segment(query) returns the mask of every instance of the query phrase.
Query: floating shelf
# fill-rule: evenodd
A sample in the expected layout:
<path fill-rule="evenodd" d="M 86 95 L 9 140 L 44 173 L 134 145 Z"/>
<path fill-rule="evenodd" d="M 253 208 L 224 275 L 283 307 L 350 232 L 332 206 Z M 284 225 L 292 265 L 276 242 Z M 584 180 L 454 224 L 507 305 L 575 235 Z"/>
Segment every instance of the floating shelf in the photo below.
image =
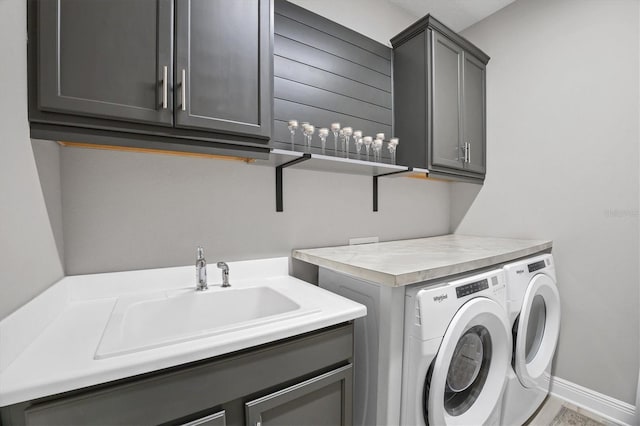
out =
<path fill-rule="evenodd" d="M 283 212 L 283 169 L 290 168 L 368 176 L 373 177 L 373 212 L 378 211 L 378 177 L 398 177 L 419 174 L 429 175 L 427 169 L 417 169 L 405 166 L 381 163 L 310 153 L 273 149 L 268 160 L 257 160 L 252 164 L 272 166 L 276 167 L 276 211 Z"/>

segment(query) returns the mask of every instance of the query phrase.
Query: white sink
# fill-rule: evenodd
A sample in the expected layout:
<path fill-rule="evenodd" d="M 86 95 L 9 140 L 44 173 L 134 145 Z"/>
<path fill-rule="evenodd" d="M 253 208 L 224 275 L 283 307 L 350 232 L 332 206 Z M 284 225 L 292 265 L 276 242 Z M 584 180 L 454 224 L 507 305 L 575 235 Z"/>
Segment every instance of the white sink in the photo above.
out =
<path fill-rule="evenodd" d="M 95 359 L 101 359 L 215 335 L 233 332 L 291 318 L 310 314 L 320 310 L 304 308 L 274 288 L 265 285 L 251 287 L 229 288 L 211 287 L 206 291 L 195 291 L 195 289 L 184 289 L 119 298 L 109 319 L 95 354 Z"/>

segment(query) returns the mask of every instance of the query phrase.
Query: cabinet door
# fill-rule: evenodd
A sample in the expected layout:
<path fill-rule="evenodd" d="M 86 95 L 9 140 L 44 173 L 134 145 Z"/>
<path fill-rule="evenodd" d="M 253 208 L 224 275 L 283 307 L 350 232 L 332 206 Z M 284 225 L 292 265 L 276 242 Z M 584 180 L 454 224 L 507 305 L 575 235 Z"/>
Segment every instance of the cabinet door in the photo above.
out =
<path fill-rule="evenodd" d="M 171 0 L 120 0 L 98 1 L 74 0 L 51 0 L 38 2 L 38 107 L 42 110 L 139 122 L 172 125 L 173 119 L 171 96 L 172 64 L 173 7 Z"/>
<path fill-rule="evenodd" d="M 461 107 L 462 99 L 462 93 L 461 80 L 463 52 L 462 48 L 444 36 L 431 30 L 432 38 L 432 134 L 431 153 L 431 165 L 460 169 L 464 168 L 464 154 L 461 143 L 462 127 Z"/>
<path fill-rule="evenodd" d="M 306 426 L 322 426 L 352 425 L 352 391 L 353 387 L 352 376 L 352 364 L 340 368 L 256 400 L 251 401 L 245 404 L 246 420 L 249 426 L 291 425 Z"/>
<path fill-rule="evenodd" d="M 272 73 L 270 0 L 177 0 L 176 21 L 176 76 L 175 117 L 176 127 L 195 128 L 267 137 L 271 134 Z"/>
<path fill-rule="evenodd" d="M 463 99 L 464 123 L 463 142 L 467 144 L 467 162 L 465 165 L 467 170 L 484 174 L 486 169 L 486 117 L 485 86 L 486 77 L 485 72 L 486 68 L 484 64 L 473 56 L 469 54 L 465 53 L 464 57 L 463 76 Z"/>

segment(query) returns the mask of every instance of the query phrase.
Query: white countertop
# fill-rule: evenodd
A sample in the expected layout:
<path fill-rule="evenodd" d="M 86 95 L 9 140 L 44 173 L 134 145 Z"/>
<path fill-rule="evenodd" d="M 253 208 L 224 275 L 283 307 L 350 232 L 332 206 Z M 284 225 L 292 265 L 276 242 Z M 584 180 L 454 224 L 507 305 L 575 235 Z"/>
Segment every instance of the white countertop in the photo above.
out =
<path fill-rule="evenodd" d="M 457 235 L 445 235 L 435 237 L 346 246 L 293 250 L 292 257 L 306 262 L 377 283 L 393 287 L 403 286 L 466 272 L 513 260 L 550 249 L 553 241 L 545 240 L 527 240 Z"/>
<path fill-rule="evenodd" d="M 195 271 L 193 266 L 66 277 L 33 300 L 0 322 L 0 407 L 41 397 L 98 384 L 220 355 L 331 326 L 366 315 L 366 307 L 288 275 L 288 257 L 240 262 L 229 262 L 232 286 L 247 287 L 267 281 L 300 305 L 318 311 L 303 317 L 290 318 L 241 330 L 98 360 L 94 359 L 97 347 L 118 297 L 168 289 L 195 287 Z M 210 286 L 220 282 L 220 276 L 210 266 L 209 273 Z M 169 315 L 181 315 L 172 311 Z"/>

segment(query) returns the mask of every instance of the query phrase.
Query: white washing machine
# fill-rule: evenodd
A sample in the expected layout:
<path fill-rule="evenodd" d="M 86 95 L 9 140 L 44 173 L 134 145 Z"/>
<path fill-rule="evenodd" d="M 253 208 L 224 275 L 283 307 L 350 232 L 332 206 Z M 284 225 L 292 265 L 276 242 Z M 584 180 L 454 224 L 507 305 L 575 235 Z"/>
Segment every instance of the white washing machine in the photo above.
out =
<path fill-rule="evenodd" d="M 508 371 L 507 387 L 504 394 L 502 424 L 507 425 L 522 425 L 540 406 L 549 392 L 552 362 L 559 334 L 560 322 L 560 300 L 556 282 L 554 263 L 552 255 L 546 254 L 505 265 L 504 270 L 507 283 L 507 309 L 513 342 L 511 366 Z"/>
<path fill-rule="evenodd" d="M 401 425 L 499 425 L 506 377 L 511 357 L 511 332 L 506 312 L 506 286 L 503 271 L 499 269 L 436 285 L 408 287 L 405 296 L 405 332 L 401 408 Z"/>

